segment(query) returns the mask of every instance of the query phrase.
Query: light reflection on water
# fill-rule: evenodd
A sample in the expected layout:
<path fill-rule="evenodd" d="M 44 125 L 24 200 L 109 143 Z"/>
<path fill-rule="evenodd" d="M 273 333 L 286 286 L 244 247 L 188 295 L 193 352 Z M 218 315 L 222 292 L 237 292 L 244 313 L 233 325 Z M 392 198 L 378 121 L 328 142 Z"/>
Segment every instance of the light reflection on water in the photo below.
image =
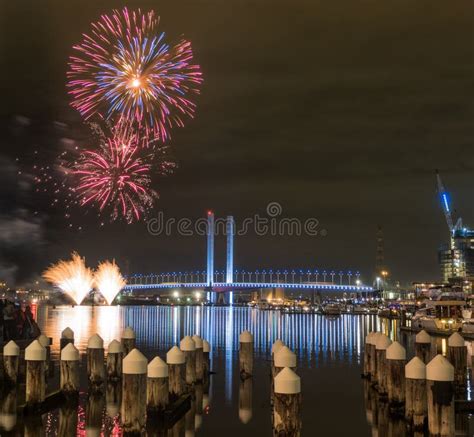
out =
<path fill-rule="evenodd" d="M 224 434 L 228 437 L 242 434 L 263 436 L 272 434 L 271 424 L 269 362 L 271 346 L 278 337 L 298 354 L 297 372 L 302 377 L 303 409 L 303 435 L 313 435 L 316 428 L 321 435 L 370 435 L 370 428 L 365 419 L 363 386 L 360 380 L 360 367 L 365 337 L 370 330 L 381 330 L 388 333 L 393 340 L 398 337 L 392 321 L 381 321 L 375 316 L 350 316 L 328 317 L 311 314 L 282 314 L 278 312 L 236 307 L 155 307 L 151 306 L 129 307 L 39 307 L 37 320 L 45 334 L 53 338 L 52 357 L 58 359 L 60 331 L 69 326 L 75 333 L 75 345 L 85 354 L 88 338 L 96 333 L 102 336 L 106 345 L 114 339 L 118 339 L 125 326 L 131 326 L 137 334 L 137 346 L 150 359 L 157 355 L 164 357 L 167 351 L 185 335 L 199 334 L 211 343 L 211 369 L 217 373 L 212 376 L 209 393 L 205 393 L 205 402 L 210 404 L 195 420 L 200 425 L 195 435 L 216 436 Z M 255 336 L 255 373 L 251 384 L 242 385 L 238 376 L 238 359 L 239 333 L 249 329 Z M 117 429 L 118 418 L 107 415 L 107 407 L 104 411 L 102 435 L 115 435 L 113 429 Z M 48 435 L 55 435 L 59 415 L 57 411 L 46 416 L 49 427 Z M 83 430 L 86 425 L 83 413 L 88 401 L 82 398 L 78 428 Z M 340 410 L 341 399 L 344 399 L 345 421 L 334 421 L 334 414 Z M 88 388 L 84 375 L 82 381 L 83 389 Z"/>

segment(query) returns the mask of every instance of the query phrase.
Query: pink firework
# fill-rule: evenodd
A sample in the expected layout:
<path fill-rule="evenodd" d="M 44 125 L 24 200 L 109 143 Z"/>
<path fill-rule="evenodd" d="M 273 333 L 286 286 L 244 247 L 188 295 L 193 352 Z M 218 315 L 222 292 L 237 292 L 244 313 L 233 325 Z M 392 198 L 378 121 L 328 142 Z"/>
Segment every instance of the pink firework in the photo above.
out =
<path fill-rule="evenodd" d="M 110 210 L 112 221 L 121 217 L 128 223 L 141 220 L 146 214 L 147 210 L 153 206 L 154 201 L 158 196 L 156 192 L 151 189 L 151 181 L 150 172 L 152 167 L 151 163 L 152 155 L 141 156 L 136 135 L 129 133 L 123 132 L 119 135 L 114 135 L 103 140 L 98 151 L 90 150 L 83 151 L 78 160 L 71 164 L 70 174 L 76 184 L 72 189 L 78 198 L 80 205 L 85 206 L 97 206 L 102 213 Z"/>
<path fill-rule="evenodd" d="M 125 120 L 129 123 L 133 121 L 134 128 L 142 132 L 147 139 L 158 139 L 164 142 L 169 136 L 169 130 L 175 126 L 183 126 L 183 118 L 194 116 L 195 104 L 192 99 L 198 92 L 203 79 L 199 66 L 193 63 L 193 54 L 190 42 L 183 39 L 175 45 L 168 45 L 165 40 L 165 34 L 157 31 L 159 19 L 152 10 L 144 15 L 140 10 L 130 11 L 126 7 L 120 11 L 114 10 L 112 16 L 102 15 L 99 21 L 92 24 L 91 35 L 85 35 L 81 43 L 73 47 L 78 54 L 70 57 L 70 68 L 68 73 L 70 93 L 73 98 L 72 105 L 88 120 L 94 118 L 111 120 L 115 123 Z"/>

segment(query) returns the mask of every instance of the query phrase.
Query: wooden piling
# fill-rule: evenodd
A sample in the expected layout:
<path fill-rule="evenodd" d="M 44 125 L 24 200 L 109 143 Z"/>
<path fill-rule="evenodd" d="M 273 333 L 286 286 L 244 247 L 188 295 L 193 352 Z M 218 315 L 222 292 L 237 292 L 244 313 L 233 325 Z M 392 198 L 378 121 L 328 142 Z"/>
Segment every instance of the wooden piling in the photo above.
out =
<path fill-rule="evenodd" d="M 415 341 L 415 355 L 419 358 L 426 364 L 432 359 L 431 353 L 431 338 L 429 334 L 424 330 L 423 330 L 416 334 Z"/>
<path fill-rule="evenodd" d="M 169 381 L 168 366 L 160 357 L 156 357 L 148 364 L 147 373 L 147 411 L 153 413 L 163 411 L 169 405 Z"/>
<path fill-rule="evenodd" d="M 71 402 L 67 402 L 60 406 L 59 413 L 59 422 L 57 434 L 58 437 L 71 437 L 77 435 L 78 416 L 77 405 L 77 399 L 75 403 Z"/>
<path fill-rule="evenodd" d="M 254 347 L 254 342 L 253 335 L 248 331 L 243 331 L 239 337 L 239 360 L 240 376 L 242 380 L 251 377 L 253 374 Z"/>
<path fill-rule="evenodd" d="M 378 337 L 385 334 L 378 332 L 373 332 L 369 346 L 369 363 L 368 370 L 370 374 L 370 379 L 373 385 L 376 385 L 377 381 L 377 365 L 376 344 Z"/>
<path fill-rule="evenodd" d="M 180 343 L 180 350 L 184 353 L 185 357 L 186 366 L 185 373 L 186 374 L 185 378 L 188 388 L 192 387 L 196 381 L 196 370 L 195 366 L 196 358 L 195 360 L 196 352 L 196 346 L 194 340 L 189 336 L 185 336 Z"/>
<path fill-rule="evenodd" d="M 273 417 L 273 436 L 299 436 L 301 432 L 301 390 L 300 377 L 289 368 L 284 368 L 275 378 L 275 393 Z"/>
<path fill-rule="evenodd" d="M 122 402 L 121 415 L 124 433 L 134 434 L 132 433 L 140 434 L 144 432 L 146 425 L 146 402 L 147 380 L 147 358 L 137 349 L 132 349 L 123 360 L 122 391 Z"/>
<path fill-rule="evenodd" d="M 418 357 L 414 357 L 405 367 L 405 395 L 406 399 L 405 406 L 405 417 L 409 425 L 415 432 L 423 430 L 425 421 L 427 416 L 427 402 L 426 379 L 426 364 Z"/>
<path fill-rule="evenodd" d="M 3 351 L 4 377 L 4 382 L 7 387 L 13 387 L 17 384 L 18 376 L 19 362 L 20 348 L 12 339 L 4 346 Z"/>
<path fill-rule="evenodd" d="M 286 346 L 282 346 L 274 355 L 274 370 L 273 377 L 274 379 L 283 368 L 287 367 L 295 371 L 296 369 L 296 354 L 292 351 Z"/>
<path fill-rule="evenodd" d="M 122 395 L 122 386 L 120 381 L 108 381 L 106 387 L 106 412 L 109 417 L 113 418 L 119 415 Z"/>
<path fill-rule="evenodd" d="M 68 343 L 61 351 L 60 360 L 60 389 L 67 394 L 74 394 L 79 392 L 80 386 L 80 354 L 76 347 L 72 343 Z"/>
<path fill-rule="evenodd" d="M 251 419 L 253 414 L 252 391 L 253 387 L 253 383 L 252 378 L 247 378 L 240 381 L 239 392 L 239 418 L 242 423 L 245 424 L 249 423 Z"/>
<path fill-rule="evenodd" d="M 363 369 L 363 376 L 369 378 L 370 380 L 371 374 L 370 365 L 372 346 L 374 336 L 375 332 L 369 332 L 366 337 L 365 340 L 364 350 Z"/>
<path fill-rule="evenodd" d="M 62 350 L 66 345 L 70 343 L 74 344 L 74 332 L 68 327 L 67 327 L 62 331 L 60 341 L 60 350 Z"/>
<path fill-rule="evenodd" d="M 111 381 L 115 381 L 120 379 L 122 375 L 123 347 L 121 343 L 116 340 L 112 340 L 108 345 L 106 370 L 107 379 Z"/>
<path fill-rule="evenodd" d="M 455 332 L 448 338 L 447 358 L 454 368 L 454 382 L 455 390 L 461 392 L 465 390 L 467 378 L 467 349 L 463 337 L 459 333 Z"/>
<path fill-rule="evenodd" d="M 45 371 L 46 349 L 35 339 L 25 350 L 26 372 L 26 405 L 33 406 L 45 400 Z"/>
<path fill-rule="evenodd" d="M 389 404 L 393 408 L 403 408 L 405 401 L 405 374 L 406 354 L 406 350 L 399 342 L 395 341 L 386 350 L 387 376 L 387 391 Z"/>
<path fill-rule="evenodd" d="M 103 414 L 105 403 L 105 399 L 103 393 L 99 391 L 92 391 L 88 393 L 86 406 L 85 423 L 86 437 L 100 437 L 101 433 Z M 124 432 L 125 435 L 125 429 Z"/>
<path fill-rule="evenodd" d="M 455 430 L 454 389 L 454 367 L 441 355 L 439 354 L 430 361 L 426 367 L 427 389 L 428 421 L 428 426 L 430 434 L 434 436 L 441 436 L 443 437 L 454 436 Z"/>
<path fill-rule="evenodd" d="M 191 398 L 190 407 L 186 412 L 185 415 L 185 437 L 193 437 L 195 434 L 195 402 L 194 398 Z"/>
<path fill-rule="evenodd" d="M 126 357 L 127 354 L 136 347 L 136 335 L 134 331 L 131 327 L 126 327 L 122 334 L 121 339 L 121 341 L 123 349 L 123 357 Z"/>
<path fill-rule="evenodd" d="M 199 336 L 194 334 L 192 338 L 195 343 L 196 348 L 195 353 L 195 361 L 196 377 L 196 381 L 198 382 L 203 382 L 204 368 L 203 343 L 203 339 Z"/>
<path fill-rule="evenodd" d="M 380 395 L 385 396 L 387 393 L 387 371 L 386 354 L 386 350 L 392 343 L 390 339 L 386 335 L 382 334 L 377 337 L 375 346 L 376 350 L 377 379 L 377 390 Z"/>
<path fill-rule="evenodd" d="M 51 363 L 51 342 L 52 342 L 50 338 L 43 334 L 41 334 L 37 339 L 41 345 L 45 348 L 46 352 L 45 368 L 45 372 L 46 384 L 48 379 L 51 374 L 53 367 L 54 369 L 53 363 Z"/>
<path fill-rule="evenodd" d="M 100 386 L 105 380 L 104 355 L 104 348 L 103 339 L 97 334 L 96 334 L 89 338 L 87 348 L 87 373 L 89 381 L 93 386 Z"/>
<path fill-rule="evenodd" d="M 185 390 L 185 356 L 183 352 L 176 346 L 175 346 L 169 350 L 166 356 L 166 361 L 168 365 L 169 381 L 169 387 L 170 401 L 175 401 L 184 394 Z"/>
<path fill-rule="evenodd" d="M 274 357 L 278 350 L 285 345 L 280 339 L 277 339 L 273 344 L 271 350 L 271 374 L 273 380 L 274 370 Z"/>
<path fill-rule="evenodd" d="M 210 345 L 208 341 L 204 340 L 203 341 L 203 384 L 204 384 L 208 381 L 209 377 L 210 367 Z"/>

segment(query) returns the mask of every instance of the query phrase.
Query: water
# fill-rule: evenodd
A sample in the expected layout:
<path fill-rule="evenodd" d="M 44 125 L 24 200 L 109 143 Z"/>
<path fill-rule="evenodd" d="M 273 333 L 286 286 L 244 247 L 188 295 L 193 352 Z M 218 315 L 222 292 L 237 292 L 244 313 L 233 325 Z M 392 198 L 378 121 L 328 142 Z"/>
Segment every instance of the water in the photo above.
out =
<path fill-rule="evenodd" d="M 303 401 L 303 436 L 321 435 L 328 436 L 371 436 L 371 427 L 366 418 L 366 408 L 364 404 L 364 384 L 360 377 L 365 335 L 372 330 L 383 330 L 394 340 L 398 339 L 410 348 L 413 336 L 398 333 L 396 323 L 380 319 L 376 316 L 344 315 L 332 318 L 313 314 L 290 314 L 246 308 L 212 307 L 57 307 L 40 306 L 37 310 L 38 323 L 45 334 L 53 338 L 52 357 L 58 360 L 60 332 L 68 326 L 75 332 L 75 344 L 84 354 L 89 336 L 97 333 L 101 335 L 106 345 L 113 339 L 118 339 L 125 326 L 132 326 L 137 335 L 137 347 L 150 359 L 157 355 L 164 358 L 167 351 L 185 335 L 199 334 L 211 343 L 211 369 L 217 373 L 210 378 L 209 405 L 195 422 L 199 427 L 194 433 L 198 436 L 272 436 L 269 375 L 271 346 L 278 337 L 298 354 L 297 373 L 301 376 Z M 241 387 L 238 371 L 238 334 L 245 329 L 253 331 L 255 343 L 255 374 L 250 384 Z M 103 405 L 102 435 L 120 435 L 119 419 Z M 42 417 L 45 435 L 57 435 L 59 413 L 55 411 Z M 84 433 L 86 402 L 84 394 L 79 412 L 79 427 Z M 251 409 L 239 410 L 239 399 L 250 394 L 252 398 Z M 88 388 L 83 374 L 83 389 Z M 60 377 L 56 371 L 55 381 Z"/>

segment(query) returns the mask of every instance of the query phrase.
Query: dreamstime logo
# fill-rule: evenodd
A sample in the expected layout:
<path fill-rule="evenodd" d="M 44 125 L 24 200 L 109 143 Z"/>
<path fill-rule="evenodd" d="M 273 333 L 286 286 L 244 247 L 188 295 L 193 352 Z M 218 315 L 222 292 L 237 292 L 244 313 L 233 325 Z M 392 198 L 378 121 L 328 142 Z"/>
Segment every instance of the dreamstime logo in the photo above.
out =
<path fill-rule="evenodd" d="M 266 207 L 266 217 L 259 214 L 244 218 L 241 223 L 237 223 L 227 217 L 218 217 L 214 219 L 214 235 L 226 235 L 230 230 L 235 235 L 240 236 L 244 236 L 252 233 L 258 236 L 309 236 L 314 237 L 319 236 L 323 237 L 327 235 L 326 229 L 319 229 L 319 220 L 312 217 L 302 220 L 298 218 L 280 217 L 283 213 L 283 207 L 277 202 L 270 202 Z M 157 236 L 163 235 L 170 236 L 177 234 L 181 236 L 206 236 L 208 233 L 208 218 L 201 218 L 193 220 L 185 217 L 178 219 L 172 217 L 166 218 L 163 211 L 159 211 L 158 216 L 147 221 L 147 228 L 150 235 Z"/>

